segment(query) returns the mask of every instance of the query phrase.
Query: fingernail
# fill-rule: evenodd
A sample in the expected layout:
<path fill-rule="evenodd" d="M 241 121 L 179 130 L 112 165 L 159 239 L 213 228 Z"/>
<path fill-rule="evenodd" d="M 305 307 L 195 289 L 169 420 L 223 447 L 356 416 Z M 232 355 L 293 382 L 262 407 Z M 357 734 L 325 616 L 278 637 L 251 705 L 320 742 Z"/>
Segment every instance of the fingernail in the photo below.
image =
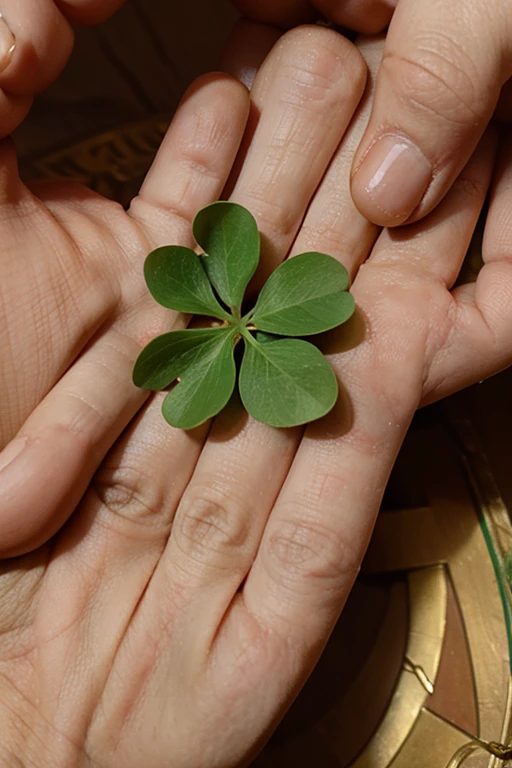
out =
<path fill-rule="evenodd" d="M 238 75 L 238 79 L 246 86 L 249 91 L 252 89 L 257 72 L 257 68 L 250 66 L 245 66 L 240 69 Z"/>
<path fill-rule="evenodd" d="M 13 462 L 18 455 L 22 452 L 26 445 L 28 438 L 26 437 L 17 438 L 8 444 L 4 450 L 0 452 L 0 472 Z"/>
<path fill-rule="evenodd" d="M 375 142 L 357 169 L 353 179 L 353 187 L 357 186 L 357 202 L 367 197 L 367 203 L 364 207 L 373 208 L 391 220 L 406 220 L 420 203 L 430 183 L 432 176 L 432 166 L 420 150 L 412 143 L 401 137 L 390 135 L 384 135 Z"/>
<path fill-rule="evenodd" d="M 0 11 L 0 72 L 3 72 L 9 64 L 12 58 L 12 56 L 16 47 L 16 40 L 2 13 Z"/>

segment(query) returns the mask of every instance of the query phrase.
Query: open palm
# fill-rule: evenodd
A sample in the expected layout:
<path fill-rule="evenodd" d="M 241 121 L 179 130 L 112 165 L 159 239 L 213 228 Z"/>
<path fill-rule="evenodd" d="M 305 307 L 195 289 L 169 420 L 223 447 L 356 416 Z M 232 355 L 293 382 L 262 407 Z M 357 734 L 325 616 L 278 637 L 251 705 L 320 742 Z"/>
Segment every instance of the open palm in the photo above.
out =
<path fill-rule="evenodd" d="M 186 98 L 141 193 L 128 214 L 80 188 L 51 186 L 28 192 L 17 179 L 11 147 L 2 148 L 3 310 L 7 321 L 0 366 L 4 394 L 0 414 L 3 446 L 18 434 L 0 456 L 0 547 L 4 557 L 32 550 L 32 554 L 4 561 L 0 577 L 0 756 L 5 762 L 56 768 L 73 766 L 210 768 L 240 765 L 262 744 L 317 660 L 355 577 L 394 458 L 417 406 L 498 370 L 510 362 L 512 268 L 505 212 L 512 185 L 512 143 L 504 147 L 487 227 L 484 267 L 476 284 L 452 291 L 491 178 L 496 141 L 489 135 L 441 209 L 415 227 L 381 234 L 358 214 L 350 200 L 349 175 L 352 154 L 362 131 L 367 104 L 338 147 L 365 84 L 363 63 L 348 42 L 327 29 L 302 29 L 286 35 L 266 61 L 253 87 L 253 111 L 232 196 L 256 214 L 265 244 L 263 273 L 287 255 L 315 248 L 340 258 L 352 272 L 358 312 L 351 326 L 329 336 L 325 349 L 340 379 L 342 395 L 334 413 L 305 430 L 278 431 L 247 419 L 235 405 L 216 419 L 211 428 L 185 433 L 170 428 L 160 416 L 161 394 L 146 400 L 131 384 L 130 371 L 138 350 L 149 338 L 183 320 L 159 309 L 146 294 L 141 275 L 142 258 L 155 245 L 170 242 L 190 244 L 190 219 L 199 207 L 220 195 L 234 159 L 247 113 L 247 97 L 237 84 L 220 77 L 201 82 Z M 381 46 L 367 43 L 361 47 L 373 67 Z M 237 72 L 244 61 L 233 51 L 228 66 Z M 250 41 L 236 50 L 250 54 Z"/>

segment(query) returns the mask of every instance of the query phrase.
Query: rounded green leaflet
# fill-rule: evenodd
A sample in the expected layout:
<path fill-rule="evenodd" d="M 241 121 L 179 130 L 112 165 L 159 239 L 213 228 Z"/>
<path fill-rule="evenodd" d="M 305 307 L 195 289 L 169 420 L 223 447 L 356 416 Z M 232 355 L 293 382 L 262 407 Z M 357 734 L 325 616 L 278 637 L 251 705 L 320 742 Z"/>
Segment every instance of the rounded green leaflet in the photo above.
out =
<path fill-rule="evenodd" d="M 190 366 L 194 365 L 198 356 L 211 347 L 216 347 L 225 332 L 230 329 L 188 329 L 168 332 L 155 338 L 142 350 L 137 359 L 133 371 L 133 380 L 135 385 L 141 388 L 159 391 L 166 388 Z"/>
<path fill-rule="evenodd" d="M 240 395 L 245 408 L 255 419 L 275 427 L 291 427 L 307 423 L 322 417 L 332 409 L 337 399 L 338 393 L 337 379 L 330 365 L 317 348 L 308 342 L 297 339 L 279 339 L 260 344 L 246 332 L 244 333 L 245 351 L 240 371 L 239 384 Z"/>
<path fill-rule="evenodd" d="M 173 426 L 184 429 L 192 429 L 218 413 L 229 401 L 236 383 L 236 369 L 233 353 L 233 348 L 236 331 L 231 328 L 192 329 L 167 333 L 155 339 L 141 352 L 134 369 L 133 378 L 136 385 L 143 388 L 158 390 L 166 388 L 178 378 L 178 382 L 165 399 L 162 410 L 165 418 Z"/>
<path fill-rule="evenodd" d="M 165 246 L 152 251 L 146 259 L 144 266 L 145 279 L 149 289 L 156 301 L 165 307 L 186 313 L 213 316 L 224 320 L 229 318 L 228 313 L 222 308 L 214 294 L 211 285 L 200 258 L 191 249 L 180 246 Z"/>
<path fill-rule="evenodd" d="M 271 275 L 261 291 L 252 315 L 251 322 L 260 330 L 284 336 L 303 336 L 317 334 L 334 328 L 348 320 L 354 312 L 355 304 L 353 297 L 348 293 L 349 275 L 344 266 L 332 257 L 322 253 L 308 252 L 291 258 L 279 266 Z"/>
<path fill-rule="evenodd" d="M 239 314 L 247 285 L 257 269 L 260 256 L 260 236 L 255 219 L 247 209 L 235 203 L 221 201 L 212 204 L 199 211 L 193 223 L 193 231 L 195 239 L 204 252 L 202 259 L 207 275 L 221 298 L 231 309 Z"/>
<path fill-rule="evenodd" d="M 233 392 L 236 382 L 236 368 L 233 352 L 233 334 L 225 334 L 224 342 L 201 359 L 193 370 L 187 371 L 187 375 L 182 375 L 179 383 L 167 396 L 163 404 L 162 411 L 165 418 L 172 426 L 183 429 L 193 429 L 219 413 L 227 404 Z"/>

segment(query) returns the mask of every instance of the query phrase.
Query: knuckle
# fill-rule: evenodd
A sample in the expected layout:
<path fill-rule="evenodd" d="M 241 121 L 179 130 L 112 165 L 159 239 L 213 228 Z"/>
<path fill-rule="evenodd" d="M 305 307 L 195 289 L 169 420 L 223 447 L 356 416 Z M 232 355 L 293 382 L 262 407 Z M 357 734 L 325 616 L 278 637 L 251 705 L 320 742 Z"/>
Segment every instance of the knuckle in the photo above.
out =
<path fill-rule="evenodd" d="M 340 91 L 344 94 L 362 93 L 366 77 L 366 66 L 361 55 L 353 45 L 343 38 L 330 30 L 319 28 L 303 27 L 285 34 L 280 45 L 280 72 L 285 81 L 284 93 L 287 101 L 300 105 L 308 105 L 314 107 L 316 103 L 340 99 Z"/>
<path fill-rule="evenodd" d="M 177 219 L 180 224 L 189 229 L 197 210 L 197 179 L 217 186 L 224 183 L 226 156 L 230 156 L 233 139 L 241 134 L 249 105 L 246 87 L 228 77 L 217 74 L 202 76 L 191 87 L 187 93 L 189 98 L 193 97 L 196 91 L 204 87 L 209 88 L 210 99 L 203 103 L 198 102 L 192 113 L 187 114 L 187 110 L 178 111 L 172 136 L 175 164 L 181 166 L 184 172 L 181 180 L 175 179 L 174 191 L 172 195 L 160 189 L 160 185 L 148 184 L 143 185 L 138 197 L 133 198 L 129 212 L 143 222 L 153 223 L 157 231 L 159 223 L 157 213 Z M 163 146 L 167 147 L 170 133 L 163 139 Z"/>
<path fill-rule="evenodd" d="M 160 232 L 171 224 L 178 229 L 187 243 L 186 238 L 190 236 L 190 232 L 194 216 L 197 211 L 195 206 L 186 194 L 178 199 L 160 200 L 155 197 L 148 195 L 147 191 L 143 190 L 130 202 L 129 213 L 136 223 L 149 232 Z M 156 236 L 152 236 L 150 241 L 156 245 L 162 241 Z"/>
<path fill-rule="evenodd" d="M 195 119 L 188 132 L 183 134 L 179 147 L 180 160 L 186 170 L 195 175 L 218 181 L 220 174 L 219 170 L 215 165 L 215 160 L 223 146 L 228 132 L 228 126 L 224 116 L 219 115 L 218 106 L 211 104 L 197 109 L 195 113 Z"/>
<path fill-rule="evenodd" d="M 251 531 L 249 511 L 242 502 L 212 487 L 201 487 L 188 492 L 183 498 L 173 526 L 173 536 L 178 547 L 188 558 L 199 562 L 216 557 L 222 563 L 225 556 L 230 555 L 235 551 L 244 551 Z M 229 568 L 233 566 L 233 561 L 228 559 Z"/>
<path fill-rule="evenodd" d="M 396 92 L 405 106 L 431 113 L 451 124 L 462 125 L 482 120 L 485 114 L 485 105 L 480 98 L 476 84 L 477 78 L 472 72 L 474 66 L 469 64 L 465 55 L 446 55 L 437 49 L 435 44 L 424 44 L 418 48 L 418 55 L 409 57 L 391 51 L 385 52 L 382 66 L 391 80 L 396 86 Z"/>
<path fill-rule="evenodd" d="M 285 587 L 293 589 L 293 585 L 300 580 L 301 586 L 305 583 L 310 583 L 314 589 L 317 582 L 336 583 L 357 572 L 359 568 L 360 553 L 351 542 L 344 538 L 341 532 L 318 522 L 296 519 L 289 517 L 282 520 L 269 537 L 266 546 L 266 558 L 275 578 Z M 297 513 L 296 504 L 293 512 Z"/>
<path fill-rule="evenodd" d="M 243 191 L 243 195 L 237 196 L 237 201 L 241 200 L 249 209 L 257 220 L 259 229 L 276 254 L 276 259 L 281 250 L 285 245 L 295 234 L 297 230 L 297 225 L 295 209 L 295 201 L 288 198 L 278 198 L 266 183 L 265 179 L 253 179 L 251 188 Z M 279 189 L 276 184 L 275 190 Z"/>
<path fill-rule="evenodd" d="M 488 189 L 488 181 L 487 177 L 479 178 L 474 175 L 471 176 L 463 174 L 458 177 L 453 186 L 454 193 L 459 197 L 466 198 L 470 200 L 483 200 L 486 196 Z"/>
<path fill-rule="evenodd" d="M 163 509 L 164 501 L 160 486 L 140 470 L 128 465 L 112 467 L 105 467 L 98 471 L 93 481 L 92 489 L 106 511 L 116 517 L 146 525 L 152 524 Z"/>
<path fill-rule="evenodd" d="M 340 259 L 350 272 L 352 265 L 367 257 L 367 247 L 358 228 L 354 226 L 346 230 L 341 230 L 340 223 L 343 217 L 340 213 L 342 207 L 341 200 L 339 207 L 334 205 L 325 211 L 323 219 L 317 222 L 310 223 L 306 221 L 300 232 L 300 252 L 319 250 Z"/>
<path fill-rule="evenodd" d="M 211 95 L 210 100 L 197 105 L 193 114 L 193 119 L 189 119 L 185 130 L 180 131 L 176 141 L 181 161 L 193 171 L 205 174 L 217 181 L 224 176 L 224 168 L 219 159 L 225 156 L 224 148 L 233 135 L 233 126 L 238 123 L 242 124 L 242 119 L 236 119 L 240 106 L 244 105 L 243 115 L 248 104 L 247 92 L 245 86 L 231 78 L 216 74 L 202 76 L 191 87 L 192 94 L 201 87 L 209 87 Z"/>

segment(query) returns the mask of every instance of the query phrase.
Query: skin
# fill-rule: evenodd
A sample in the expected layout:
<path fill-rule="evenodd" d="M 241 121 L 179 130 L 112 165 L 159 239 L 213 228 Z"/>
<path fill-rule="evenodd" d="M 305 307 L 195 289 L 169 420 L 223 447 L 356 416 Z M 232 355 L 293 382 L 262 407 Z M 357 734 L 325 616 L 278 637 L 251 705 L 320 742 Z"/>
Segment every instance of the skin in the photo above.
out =
<path fill-rule="evenodd" d="M 461 4 L 450 0 L 235 0 L 235 4 L 248 18 L 287 27 L 306 22 L 321 15 L 336 24 L 365 33 L 377 33 L 389 25 L 383 61 L 378 75 L 375 99 L 369 122 L 354 158 L 351 183 L 353 198 L 358 208 L 371 222 L 388 227 L 418 220 L 434 209 L 447 193 L 474 151 L 494 114 L 509 122 L 512 118 L 512 5 L 509 0 L 470 0 Z M 384 164 L 395 155 L 387 153 L 396 145 L 408 148 L 408 158 L 401 152 L 401 162 Z M 388 167 L 388 174 L 383 181 L 377 171 Z"/>
<path fill-rule="evenodd" d="M 255 78 L 251 96 L 236 80 L 220 75 L 204 77 L 186 95 L 145 184 L 128 212 L 75 185 L 40 185 L 30 190 L 18 180 L 12 146 L 5 142 L 0 149 L 1 305 L 3 317 L 0 357 L 2 460 L 13 459 L 0 473 L 0 539 L 4 559 L 0 571 L 0 762 L 34 768 L 131 767 L 227 768 L 245 764 L 263 744 L 316 663 L 355 579 L 394 459 L 417 407 L 506 366 L 512 355 L 512 233 L 506 211 L 512 203 L 512 142 L 487 133 L 470 163 L 436 212 L 415 226 L 384 233 L 364 219 L 352 203 L 349 186 L 352 157 L 364 129 L 371 95 L 368 91 L 355 121 L 347 128 L 365 85 L 366 70 L 360 54 L 337 33 L 314 26 L 289 33 L 277 43 Z M 148 397 L 130 384 L 130 371 L 141 345 L 162 330 L 183 325 L 183 318 L 157 307 L 142 285 L 142 262 L 149 249 L 167 242 L 191 245 L 190 221 L 199 207 L 218 197 L 227 181 L 233 200 L 252 208 L 264 237 L 264 273 L 284 258 L 314 246 L 342 260 L 351 272 L 358 313 L 348 329 L 331 334 L 324 348 L 341 381 L 342 397 L 332 415 L 305 430 L 275 430 L 249 420 L 236 405 L 206 427 L 187 434 L 166 426 L 160 413 L 163 395 Z M 496 151 L 499 156 L 484 244 L 484 265 L 476 284 L 453 287 L 489 185 Z M 272 37 L 258 26 L 243 25 L 223 64 L 234 75 L 255 66 Z M 380 65 L 381 43 L 360 43 L 373 73 Z"/>
<path fill-rule="evenodd" d="M 450 0 L 233 0 L 248 18 L 286 27 L 313 21 L 321 16 L 336 24 L 365 33 L 378 33 L 389 25 L 384 56 L 378 78 L 373 110 L 352 162 L 351 190 L 355 204 L 367 219 L 380 226 L 393 227 L 425 217 L 444 198 L 477 146 L 493 115 L 509 122 L 512 118 L 512 5 L 509 0 L 469 0 L 461 5 Z M 64 65 L 72 48 L 73 34 L 69 23 L 95 24 L 107 18 L 123 4 L 123 0 L 19 0 L 8 4 L 6 0 L 0 6 L 5 21 L 0 22 L 0 136 L 7 136 L 28 112 L 33 96 L 53 81 Z M 9 28 L 17 45 L 11 54 L 7 38 Z"/>
<path fill-rule="evenodd" d="M 2 0 L 0 8 L 4 20 L 0 22 L 0 137 L 5 137 L 23 120 L 30 108 L 34 95 L 45 89 L 53 82 L 68 60 L 73 44 L 72 23 L 93 24 L 105 20 L 124 4 L 124 0 L 19 0 Z"/>

